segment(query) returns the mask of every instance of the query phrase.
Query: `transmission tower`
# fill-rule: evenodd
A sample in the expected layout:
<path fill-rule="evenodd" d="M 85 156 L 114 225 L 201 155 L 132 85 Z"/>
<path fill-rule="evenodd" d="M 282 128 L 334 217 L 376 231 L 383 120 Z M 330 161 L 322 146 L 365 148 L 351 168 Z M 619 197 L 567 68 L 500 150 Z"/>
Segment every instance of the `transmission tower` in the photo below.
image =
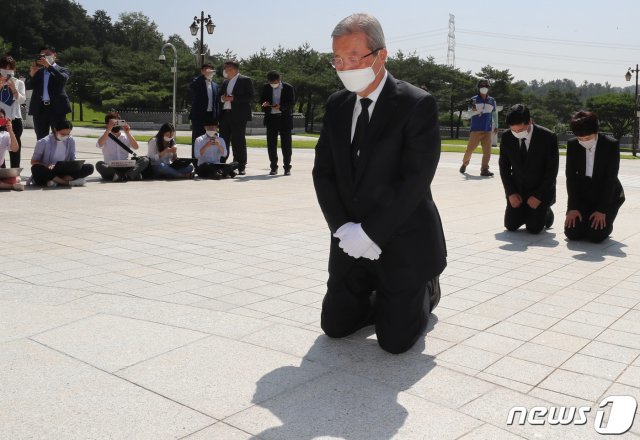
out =
<path fill-rule="evenodd" d="M 447 66 L 451 67 L 455 67 L 455 17 L 453 14 L 449 14 L 449 29 L 447 41 L 448 41 L 447 62 Z"/>

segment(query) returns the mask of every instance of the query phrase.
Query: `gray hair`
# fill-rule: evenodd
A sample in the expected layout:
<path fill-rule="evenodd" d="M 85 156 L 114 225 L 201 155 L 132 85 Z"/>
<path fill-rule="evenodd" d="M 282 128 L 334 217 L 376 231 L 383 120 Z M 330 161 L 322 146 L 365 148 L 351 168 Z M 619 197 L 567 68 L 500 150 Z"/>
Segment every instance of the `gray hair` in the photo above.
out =
<path fill-rule="evenodd" d="M 385 39 L 381 24 L 374 16 L 364 13 L 356 13 L 342 19 L 336 26 L 331 35 L 332 38 L 340 37 L 351 34 L 361 32 L 365 34 L 367 38 L 367 42 L 369 49 L 373 50 L 386 47 Z"/>

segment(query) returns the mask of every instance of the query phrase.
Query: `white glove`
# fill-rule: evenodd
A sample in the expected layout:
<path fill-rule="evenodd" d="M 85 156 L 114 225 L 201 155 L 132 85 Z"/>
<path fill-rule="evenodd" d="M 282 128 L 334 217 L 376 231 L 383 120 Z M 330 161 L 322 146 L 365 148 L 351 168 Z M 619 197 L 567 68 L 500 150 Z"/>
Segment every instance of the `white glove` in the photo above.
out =
<path fill-rule="evenodd" d="M 355 224 L 352 222 L 348 222 L 339 228 L 333 236 L 340 239 L 339 246 L 345 253 L 354 258 L 364 257 L 373 260 L 377 260 L 381 254 L 381 250 L 377 244 L 373 242 L 362 228 L 360 223 Z"/>

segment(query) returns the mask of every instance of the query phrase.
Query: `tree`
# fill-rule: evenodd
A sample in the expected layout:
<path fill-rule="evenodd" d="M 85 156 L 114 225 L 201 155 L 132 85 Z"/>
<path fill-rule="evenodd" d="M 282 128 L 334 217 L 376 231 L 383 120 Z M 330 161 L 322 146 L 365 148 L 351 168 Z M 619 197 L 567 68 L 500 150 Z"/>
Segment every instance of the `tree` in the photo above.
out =
<path fill-rule="evenodd" d="M 134 51 L 153 51 L 154 53 L 160 50 L 163 42 L 163 36 L 158 30 L 157 25 L 141 12 L 133 12 L 129 13 L 124 13 L 120 14 L 119 19 L 114 26 L 115 37 L 114 40 L 119 44 L 127 47 Z"/>
<path fill-rule="evenodd" d="M 104 47 L 106 43 L 113 42 L 114 28 L 110 17 L 105 10 L 97 10 L 91 19 L 89 25 L 93 34 L 96 43 L 96 47 L 100 48 Z"/>
<path fill-rule="evenodd" d="M 633 95 L 616 93 L 611 93 L 588 98 L 586 104 L 587 108 L 597 114 L 601 126 L 605 131 L 609 131 L 616 139 L 620 139 L 624 135 L 632 130 L 635 114 L 635 104 Z"/>

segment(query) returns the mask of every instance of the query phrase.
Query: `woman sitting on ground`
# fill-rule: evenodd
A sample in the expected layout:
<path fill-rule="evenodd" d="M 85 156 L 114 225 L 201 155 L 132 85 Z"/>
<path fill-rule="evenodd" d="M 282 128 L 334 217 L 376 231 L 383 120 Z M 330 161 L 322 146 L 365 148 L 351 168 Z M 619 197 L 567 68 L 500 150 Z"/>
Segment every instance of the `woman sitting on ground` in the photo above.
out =
<path fill-rule="evenodd" d="M 155 137 L 151 138 L 148 142 L 148 155 L 151 163 L 150 168 L 151 178 L 168 179 L 192 178 L 194 169 L 192 163 L 186 166 L 178 167 L 172 164 L 177 158 L 177 149 L 175 139 L 175 129 L 172 123 L 163 123 Z"/>
<path fill-rule="evenodd" d="M 85 178 L 93 173 L 95 167 L 90 164 L 83 164 L 75 171 L 70 172 L 66 170 L 58 171 L 55 168 L 56 163 L 60 161 L 71 161 L 76 160 L 76 155 L 75 140 L 71 137 L 72 123 L 67 120 L 62 120 L 54 123 L 53 132 L 37 141 L 31 161 L 32 181 L 37 185 L 50 187 L 63 186 L 81 186 L 85 185 Z"/>

